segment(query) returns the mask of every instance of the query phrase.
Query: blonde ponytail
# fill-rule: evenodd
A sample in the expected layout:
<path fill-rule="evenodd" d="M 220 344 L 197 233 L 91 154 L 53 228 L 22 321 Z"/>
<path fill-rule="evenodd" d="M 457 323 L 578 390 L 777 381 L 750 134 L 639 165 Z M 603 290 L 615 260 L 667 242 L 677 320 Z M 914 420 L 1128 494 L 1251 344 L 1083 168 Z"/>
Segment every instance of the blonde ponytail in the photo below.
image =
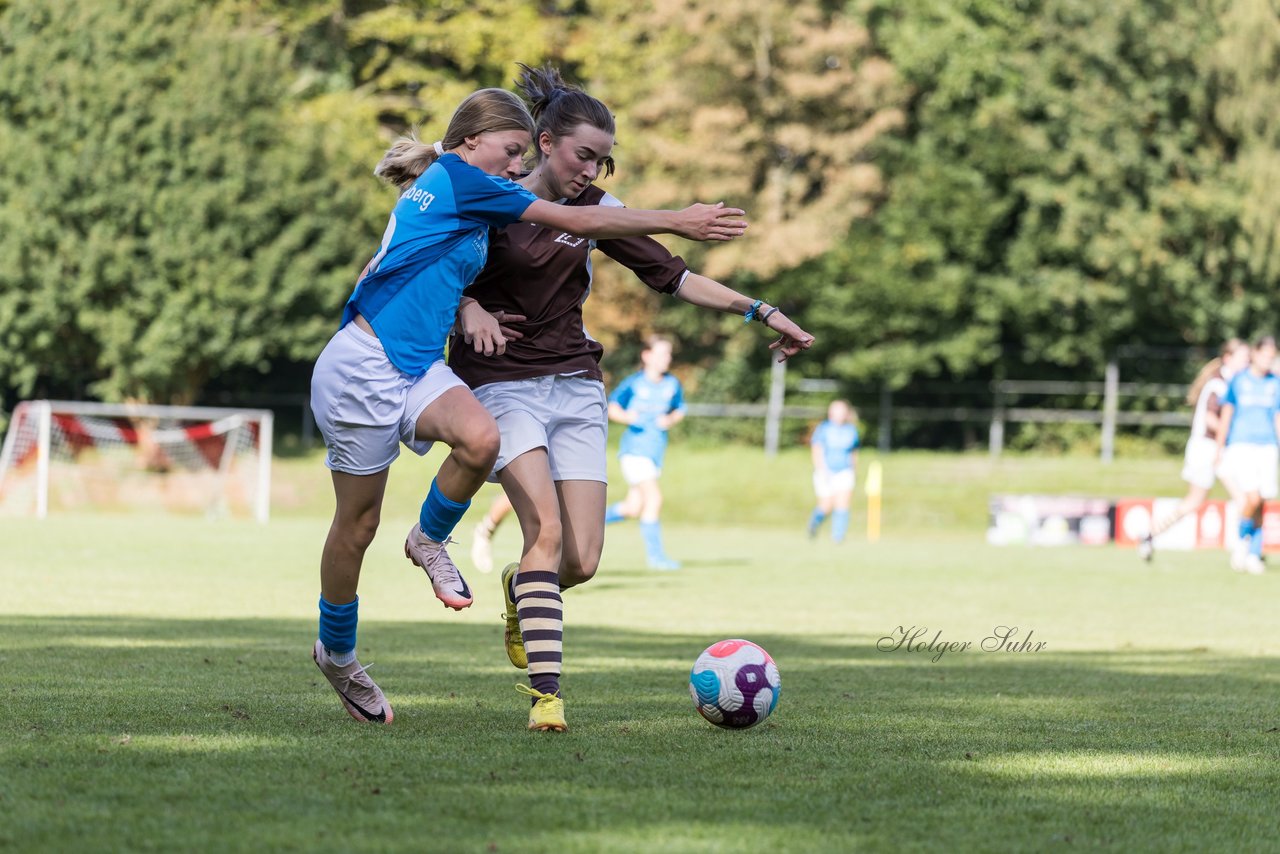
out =
<path fill-rule="evenodd" d="M 420 142 L 414 133 L 395 141 L 374 169 L 374 174 L 403 191 L 409 189 L 419 176 L 440 156 L 434 146 Z"/>
<path fill-rule="evenodd" d="M 453 114 L 443 139 L 433 145 L 420 142 L 414 132 L 395 141 L 374 170 L 374 174 L 395 185 L 402 191 L 409 189 L 417 178 L 446 151 L 452 150 L 464 144 L 466 138 L 484 133 L 512 130 L 527 132 L 532 140 L 535 125 L 524 102 L 517 95 L 502 89 L 490 88 L 476 91 L 463 100 Z"/>

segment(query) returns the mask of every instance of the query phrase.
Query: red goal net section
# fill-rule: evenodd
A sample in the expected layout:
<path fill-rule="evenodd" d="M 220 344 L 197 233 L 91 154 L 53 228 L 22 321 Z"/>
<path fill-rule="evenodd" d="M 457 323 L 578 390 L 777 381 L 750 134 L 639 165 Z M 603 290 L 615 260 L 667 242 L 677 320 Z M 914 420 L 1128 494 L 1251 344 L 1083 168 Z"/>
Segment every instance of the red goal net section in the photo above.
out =
<path fill-rule="evenodd" d="M 266 522 L 269 515 L 272 421 L 271 411 L 223 408 L 128 405 L 39 400 L 20 403 L 14 410 L 0 453 L 0 511 L 46 517 L 50 512 L 86 510 L 157 510 L 202 513 L 210 517 L 247 516 Z"/>

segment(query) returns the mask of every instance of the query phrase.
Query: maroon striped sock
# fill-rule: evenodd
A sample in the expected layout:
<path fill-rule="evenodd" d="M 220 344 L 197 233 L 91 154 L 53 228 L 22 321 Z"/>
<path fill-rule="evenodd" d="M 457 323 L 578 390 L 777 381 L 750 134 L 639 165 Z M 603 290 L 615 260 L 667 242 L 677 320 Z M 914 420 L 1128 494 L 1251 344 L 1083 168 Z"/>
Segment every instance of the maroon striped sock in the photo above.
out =
<path fill-rule="evenodd" d="M 559 694 L 563 652 L 563 605 L 557 573 L 552 571 L 530 570 L 518 572 L 515 579 L 515 598 L 528 664 L 530 684 L 533 689 L 546 694 Z"/>

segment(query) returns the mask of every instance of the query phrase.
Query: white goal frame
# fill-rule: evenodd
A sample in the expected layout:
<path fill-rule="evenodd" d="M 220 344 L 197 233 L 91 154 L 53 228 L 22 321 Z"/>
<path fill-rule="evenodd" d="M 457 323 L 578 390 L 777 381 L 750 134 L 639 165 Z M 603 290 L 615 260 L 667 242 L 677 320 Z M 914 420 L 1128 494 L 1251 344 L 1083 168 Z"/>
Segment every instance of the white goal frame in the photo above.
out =
<path fill-rule="evenodd" d="M 269 520 L 270 504 L 273 412 L 267 410 L 214 407 L 114 404 L 78 401 L 34 400 L 23 402 L 14 410 L 0 455 L 0 492 L 14 462 L 13 458 L 19 437 L 20 417 L 34 417 L 36 426 L 35 514 L 38 519 L 48 518 L 53 414 L 110 418 L 202 421 L 212 425 L 215 435 L 225 435 L 254 421 L 258 424 L 257 461 L 253 514 L 258 522 L 265 523 Z M 217 474 L 224 475 L 234 451 L 231 442 L 226 442 Z"/>

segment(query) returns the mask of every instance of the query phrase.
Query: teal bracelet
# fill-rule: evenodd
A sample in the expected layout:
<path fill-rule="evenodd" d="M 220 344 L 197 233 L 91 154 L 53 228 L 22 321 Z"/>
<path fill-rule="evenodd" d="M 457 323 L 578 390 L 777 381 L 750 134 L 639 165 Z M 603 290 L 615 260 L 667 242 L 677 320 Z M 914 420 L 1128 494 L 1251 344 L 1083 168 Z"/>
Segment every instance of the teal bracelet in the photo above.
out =
<path fill-rule="evenodd" d="M 744 313 L 744 323 L 748 323 L 755 318 L 755 313 L 763 303 L 763 300 L 757 299 L 753 303 L 749 309 Z"/>

